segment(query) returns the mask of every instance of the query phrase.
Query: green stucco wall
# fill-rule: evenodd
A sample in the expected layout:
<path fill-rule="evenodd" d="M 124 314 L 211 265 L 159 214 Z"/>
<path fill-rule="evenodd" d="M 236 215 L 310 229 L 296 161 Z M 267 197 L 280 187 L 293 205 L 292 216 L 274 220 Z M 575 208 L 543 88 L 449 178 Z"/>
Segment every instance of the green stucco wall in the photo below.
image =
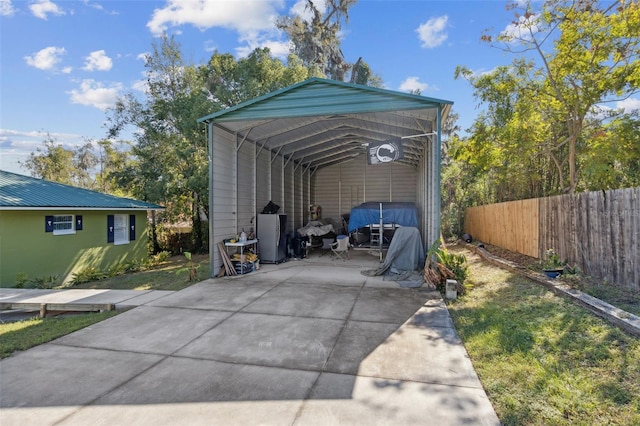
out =
<path fill-rule="evenodd" d="M 146 211 L 133 212 L 128 211 L 0 211 L 0 287 L 15 287 L 17 273 L 27 273 L 29 280 L 57 275 L 60 283 L 70 281 L 73 273 L 91 267 L 103 270 L 113 267 L 122 262 L 145 259 L 148 255 L 147 216 Z M 107 216 L 114 214 L 135 214 L 136 239 L 127 244 L 117 245 L 107 242 Z M 83 229 L 68 235 L 55 235 L 51 232 L 45 232 L 45 216 L 61 214 L 82 215 Z"/>

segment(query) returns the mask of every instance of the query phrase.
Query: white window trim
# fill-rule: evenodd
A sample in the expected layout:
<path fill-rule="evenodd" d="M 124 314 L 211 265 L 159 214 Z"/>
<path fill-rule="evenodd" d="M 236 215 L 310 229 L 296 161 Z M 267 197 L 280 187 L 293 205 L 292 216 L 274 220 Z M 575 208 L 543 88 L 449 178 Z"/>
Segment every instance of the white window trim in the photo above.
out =
<path fill-rule="evenodd" d="M 53 218 L 53 235 L 67 235 L 74 234 L 76 233 L 75 226 L 75 216 L 71 214 L 63 214 L 59 215 L 54 215 Z M 71 224 L 71 228 L 69 229 L 55 229 L 56 223 L 56 219 L 63 217 L 69 217 L 72 219 L 69 221 L 63 221 Z"/>
<path fill-rule="evenodd" d="M 114 245 L 120 245 L 129 244 L 129 216 L 126 214 L 114 214 Z"/>

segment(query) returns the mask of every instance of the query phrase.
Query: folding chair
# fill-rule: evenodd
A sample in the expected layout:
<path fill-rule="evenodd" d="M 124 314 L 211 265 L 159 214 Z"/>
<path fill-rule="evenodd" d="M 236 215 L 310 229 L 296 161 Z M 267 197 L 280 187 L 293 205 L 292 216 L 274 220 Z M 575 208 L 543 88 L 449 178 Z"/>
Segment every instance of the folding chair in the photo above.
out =
<path fill-rule="evenodd" d="M 349 239 L 347 235 L 338 235 L 335 243 L 332 244 L 331 247 L 332 254 L 334 255 L 334 259 L 340 258 L 344 260 L 349 259 Z"/>

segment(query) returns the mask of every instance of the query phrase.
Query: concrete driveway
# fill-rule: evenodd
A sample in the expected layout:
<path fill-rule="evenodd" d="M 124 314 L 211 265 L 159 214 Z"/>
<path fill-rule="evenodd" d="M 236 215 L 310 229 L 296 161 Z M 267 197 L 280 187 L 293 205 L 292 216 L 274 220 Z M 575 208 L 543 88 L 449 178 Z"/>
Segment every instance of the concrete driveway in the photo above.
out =
<path fill-rule="evenodd" d="M 316 256 L 279 265 L 263 265 L 260 270 L 243 276 L 206 281 L 151 301 L 98 324 L 0 361 L 0 423 L 4 425 L 57 425 L 270 424 L 276 425 L 475 424 L 500 424 L 453 326 L 440 294 L 422 289 L 403 289 L 378 277 L 364 277 L 359 271 L 377 267 L 377 259 L 365 253 L 356 253 L 348 262 Z"/>

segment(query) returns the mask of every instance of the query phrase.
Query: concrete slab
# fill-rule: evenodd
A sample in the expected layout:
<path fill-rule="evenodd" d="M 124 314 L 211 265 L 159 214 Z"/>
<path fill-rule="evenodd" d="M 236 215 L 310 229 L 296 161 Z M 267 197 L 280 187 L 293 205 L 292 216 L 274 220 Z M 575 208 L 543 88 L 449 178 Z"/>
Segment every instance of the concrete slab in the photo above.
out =
<path fill-rule="evenodd" d="M 111 304 L 127 306 L 138 306 L 166 296 L 176 292 L 170 291 L 146 290 L 77 289 L 49 290 L 0 288 L 0 302 L 5 303 L 34 303 L 38 304 L 43 303 L 70 304 Z"/>
<path fill-rule="evenodd" d="M 324 285 L 309 286 L 288 282 L 273 289 L 260 298 L 243 308 L 242 312 L 247 312 L 280 315 L 292 315 L 302 317 L 314 317 L 336 319 L 346 319 L 359 293 L 359 288 L 353 287 L 340 287 Z"/>
<path fill-rule="evenodd" d="M 399 284 L 394 281 L 385 281 L 383 276 L 376 276 L 372 277 L 366 277 L 365 288 L 385 288 L 396 289 L 400 288 Z"/>
<path fill-rule="evenodd" d="M 102 350 L 89 348 L 77 348 L 50 343 L 36 347 L 3 360 L 0 364 L 2 383 L 2 391 L 0 395 L 0 406 L 3 410 L 2 418 L 4 423 L 4 412 L 7 408 L 42 407 L 65 407 L 86 405 L 126 382 L 158 362 L 163 358 L 159 355 Z"/>
<path fill-rule="evenodd" d="M 18 302 L 29 299 L 36 295 L 46 295 L 57 292 L 54 290 L 44 290 L 30 289 L 8 288 L 0 288 L 0 302 L 7 303 L 12 303 L 17 300 Z"/>
<path fill-rule="evenodd" d="M 162 354 L 169 355 L 186 345 L 227 318 L 232 313 L 219 311 L 193 310 L 165 307 L 141 306 L 61 338 L 55 342 L 61 345 L 100 348 L 112 350 Z"/>
<path fill-rule="evenodd" d="M 475 388 L 482 387 L 465 349 L 453 328 L 420 327 L 403 325 L 378 346 L 360 363 L 357 374 L 363 376 L 428 383 L 432 383 Z"/>
<path fill-rule="evenodd" d="M 139 306 L 144 305 L 150 302 L 167 296 L 176 292 L 174 291 L 152 290 L 139 295 L 134 295 L 132 297 L 122 300 L 116 304 L 117 307 L 122 306 Z"/>
<path fill-rule="evenodd" d="M 56 424 L 56 426 L 83 426 L 142 425 L 146 426 L 173 425 L 205 426 L 218 425 L 232 425 L 236 426 L 249 425 L 271 425 L 275 426 L 288 425 L 294 425 L 296 416 L 302 404 L 302 400 L 277 401 L 233 401 L 190 403 L 182 403 L 107 405 L 95 405 L 84 407 L 71 416 Z M 27 424 L 48 424 L 47 422 L 31 423 L 13 423 L 17 426 L 23 426 Z"/>
<path fill-rule="evenodd" d="M 337 373 L 357 374 L 363 360 L 380 345 L 384 343 L 399 327 L 397 324 L 393 324 L 373 322 L 349 321 L 344 328 L 329 358 L 324 370 Z"/>
<path fill-rule="evenodd" d="M 276 264 L 260 264 L 260 269 L 251 273 L 240 276 L 232 277 L 234 279 L 242 279 L 255 280 L 261 282 L 268 283 L 272 282 L 279 283 L 287 279 L 300 273 L 299 267 L 301 264 L 295 261 L 290 261 L 285 263 L 274 265 Z"/>
<path fill-rule="evenodd" d="M 158 306 L 231 311 L 232 312 L 240 309 L 254 301 L 273 288 L 277 284 L 273 283 L 260 283 L 250 280 L 220 280 L 213 284 L 206 282 L 196 284 L 176 293 L 148 303 L 149 306 Z"/>
<path fill-rule="evenodd" d="M 375 378 L 323 373 L 314 389 L 310 400 L 305 401 L 303 408 L 295 424 L 320 426 L 337 424 L 352 425 L 417 425 L 421 424 L 448 425 L 470 424 L 477 425 L 499 425 L 499 421 L 483 390 L 479 389 L 390 380 Z"/>
<path fill-rule="evenodd" d="M 401 324 L 406 321 L 429 300 L 440 298 L 440 294 L 436 291 L 426 291 L 419 289 L 392 289 L 364 288 L 355 304 L 351 318 L 353 320 L 361 321 L 384 322 Z"/>
<path fill-rule="evenodd" d="M 303 270 L 298 274 L 284 281 L 288 283 L 315 284 L 325 284 L 343 286 L 362 286 L 368 277 L 362 275 L 359 268 L 343 266 L 338 267 L 333 265 L 329 266 L 317 265 L 307 263 Z"/>
<path fill-rule="evenodd" d="M 444 302 L 442 299 L 430 299 L 408 320 L 406 324 L 414 326 L 429 328 L 427 327 L 446 327 L 453 328 L 453 322 L 451 318 Z"/>
<path fill-rule="evenodd" d="M 272 424 L 276 425 L 351 424 L 499 424 L 456 332 L 440 295 L 423 289 L 402 289 L 390 281 L 388 286 L 377 277 L 364 277 L 349 261 L 306 260 L 271 266 L 248 275 L 204 281 L 186 289 L 149 300 L 139 293 L 132 298 L 142 305 L 68 336 L 0 361 L 0 423 L 4 426 L 14 424 L 64 425 L 159 424 Z"/>
<path fill-rule="evenodd" d="M 107 303 L 114 303 L 118 301 L 129 299 L 133 296 L 131 290 L 104 290 L 82 289 L 70 289 L 68 290 L 60 290 L 40 291 L 36 290 L 30 294 L 28 290 L 24 294 L 21 299 L 21 303 L 86 303 L 90 304 Z M 144 291 L 137 294 L 143 294 L 148 293 L 148 291 Z"/>
<path fill-rule="evenodd" d="M 242 313 L 238 313 L 176 353 L 176 355 L 246 364 L 299 369 L 320 371 L 328 357 L 344 322 L 339 320 Z"/>
<path fill-rule="evenodd" d="M 311 389 L 318 377 L 319 373 L 299 370 L 224 363 L 209 360 L 169 357 L 112 392 L 95 401 L 95 405 L 130 404 L 150 404 L 227 401 L 298 400 L 304 399 Z"/>

